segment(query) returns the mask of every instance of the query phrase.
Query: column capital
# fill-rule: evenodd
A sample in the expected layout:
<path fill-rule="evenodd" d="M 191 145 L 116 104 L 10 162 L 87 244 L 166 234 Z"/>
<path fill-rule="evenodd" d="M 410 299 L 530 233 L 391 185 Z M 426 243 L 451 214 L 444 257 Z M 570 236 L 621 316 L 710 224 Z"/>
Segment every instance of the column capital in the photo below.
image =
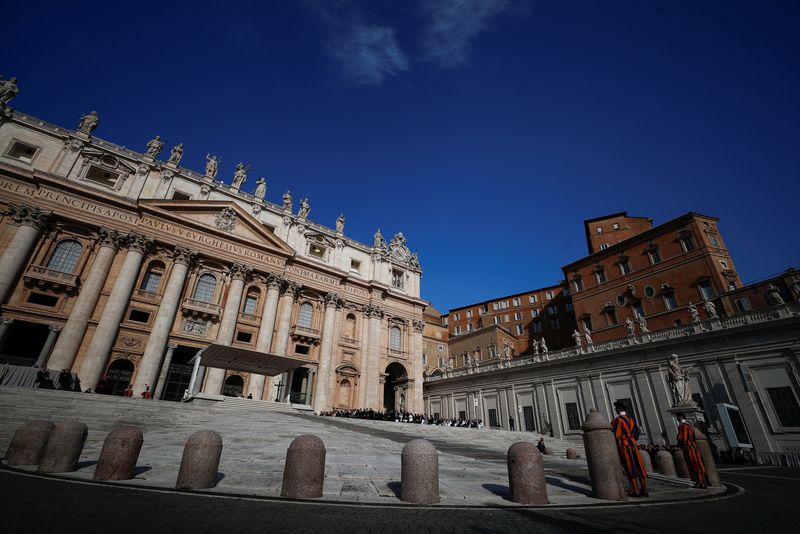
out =
<path fill-rule="evenodd" d="M 171 342 L 166 345 L 167 349 L 173 350 L 177 348 L 179 346 L 175 343 Z"/>
<path fill-rule="evenodd" d="M 153 245 L 154 241 L 152 238 L 131 232 L 126 236 L 126 244 L 129 250 L 136 251 L 145 254 L 149 248 Z"/>
<path fill-rule="evenodd" d="M 122 244 L 123 238 L 117 231 L 106 227 L 101 227 L 98 232 L 98 236 L 97 240 L 100 247 L 106 247 L 118 250 Z"/>
<path fill-rule="evenodd" d="M 325 294 L 324 299 L 326 307 L 334 307 L 339 310 L 343 305 L 344 301 L 338 294 L 331 292 Z"/>
<path fill-rule="evenodd" d="M 285 294 L 289 295 L 293 298 L 296 298 L 299 294 L 302 288 L 301 284 L 294 282 L 290 280 L 283 280 L 282 290 Z"/>
<path fill-rule="evenodd" d="M 53 212 L 43 211 L 38 208 L 23 203 L 21 204 L 11 204 L 9 207 L 9 214 L 14 222 L 18 225 L 23 226 L 29 226 L 41 231 L 46 225 L 48 219 Z"/>
<path fill-rule="evenodd" d="M 253 269 L 241 263 L 233 263 L 230 268 L 230 272 L 232 279 L 246 281 L 250 276 Z"/>
<path fill-rule="evenodd" d="M 0 323 L 2 323 L 4 325 L 9 325 L 13 323 L 14 321 L 14 319 L 13 318 L 3 317 L 1 318 L 0 319 Z"/>
<path fill-rule="evenodd" d="M 378 305 L 373 303 L 368 303 L 364 308 L 362 312 L 366 317 L 371 318 L 383 319 L 385 315 L 385 311 L 382 307 Z"/>
<path fill-rule="evenodd" d="M 58 332 L 62 330 L 63 326 L 61 325 L 50 325 L 49 327 L 49 331 L 52 332 Z"/>
<path fill-rule="evenodd" d="M 189 249 L 189 248 L 178 245 L 176 245 L 173 251 L 173 261 L 176 263 L 181 263 L 188 266 L 191 266 L 197 256 L 197 252 Z"/>
<path fill-rule="evenodd" d="M 421 333 L 424 331 L 425 322 L 423 321 L 415 319 L 411 321 L 414 332 Z"/>
<path fill-rule="evenodd" d="M 285 280 L 283 276 L 279 274 L 273 273 L 268 273 L 265 278 L 265 282 L 269 289 L 276 289 L 280 290 Z"/>

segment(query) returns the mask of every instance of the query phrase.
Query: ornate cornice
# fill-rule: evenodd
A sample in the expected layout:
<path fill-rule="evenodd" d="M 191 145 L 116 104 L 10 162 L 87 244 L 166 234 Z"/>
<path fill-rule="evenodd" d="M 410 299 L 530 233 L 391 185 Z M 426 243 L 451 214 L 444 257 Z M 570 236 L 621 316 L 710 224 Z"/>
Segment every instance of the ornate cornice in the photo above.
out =
<path fill-rule="evenodd" d="M 173 261 L 176 263 L 181 263 L 188 266 L 191 266 L 195 260 L 197 256 L 197 252 L 193 251 L 186 247 L 181 246 L 177 245 L 179 246 L 175 246 L 173 253 Z"/>
<path fill-rule="evenodd" d="M 363 313 L 366 317 L 371 318 L 383 319 L 385 315 L 385 311 L 382 307 L 373 303 L 369 303 L 363 308 Z"/>
<path fill-rule="evenodd" d="M 122 246 L 124 237 L 120 235 L 120 233 L 115 230 L 104 227 L 101 227 L 98 233 L 98 245 L 101 247 L 108 247 L 117 250 Z"/>
<path fill-rule="evenodd" d="M 39 208 L 24 203 L 16 205 L 14 204 L 10 205 L 9 214 L 13 221 L 20 226 L 30 226 L 40 231 L 44 229 L 51 212 L 42 212 Z"/>
<path fill-rule="evenodd" d="M 344 301 L 339 295 L 335 293 L 330 292 L 325 294 L 324 299 L 326 307 L 331 307 L 335 306 L 336 309 L 340 309 L 343 305 Z"/>
<path fill-rule="evenodd" d="M 282 286 L 285 279 L 281 275 L 274 273 L 268 273 L 265 278 L 265 282 L 269 290 L 270 289 L 276 289 L 280 290 Z"/>
<path fill-rule="evenodd" d="M 230 272 L 232 279 L 245 281 L 249 278 L 252 273 L 252 268 L 240 263 L 233 263 L 230 268 Z"/>
<path fill-rule="evenodd" d="M 126 243 L 129 250 L 136 251 L 146 255 L 149 248 L 153 245 L 154 241 L 152 238 L 131 232 L 127 236 Z"/>

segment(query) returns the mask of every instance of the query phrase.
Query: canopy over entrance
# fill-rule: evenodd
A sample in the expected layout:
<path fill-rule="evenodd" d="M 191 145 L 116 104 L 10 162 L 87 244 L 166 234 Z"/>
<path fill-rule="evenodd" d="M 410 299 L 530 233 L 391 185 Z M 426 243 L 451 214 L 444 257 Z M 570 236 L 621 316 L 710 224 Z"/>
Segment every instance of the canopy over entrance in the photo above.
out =
<path fill-rule="evenodd" d="M 212 344 L 202 350 L 200 357 L 202 366 L 252 373 L 269 376 L 275 376 L 310 363 L 310 360 L 297 359 L 273 354 L 224 345 Z"/>

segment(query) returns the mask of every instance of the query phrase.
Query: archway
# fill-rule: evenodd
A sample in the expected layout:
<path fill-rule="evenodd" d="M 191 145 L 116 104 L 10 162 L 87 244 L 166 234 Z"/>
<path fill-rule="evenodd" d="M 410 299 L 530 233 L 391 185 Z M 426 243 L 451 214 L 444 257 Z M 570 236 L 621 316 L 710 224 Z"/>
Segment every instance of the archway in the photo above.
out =
<path fill-rule="evenodd" d="M 244 381 L 242 377 L 238 375 L 231 375 L 226 378 L 223 388 L 222 393 L 224 396 L 233 397 L 238 397 L 242 396 L 243 389 L 244 385 Z"/>
<path fill-rule="evenodd" d="M 391 362 L 387 367 L 385 372 L 384 393 L 384 410 L 406 411 L 407 407 L 404 384 L 408 381 L 407 372 L 403 365 L 396 362 Z"/>
<path fill-rule="evenodd" d="M 115 395 L 123 395 L 131 380 L 134 369 L 134 364 L 130 361 L 126 359 L 117 359 L 112 362 L 107 369 L 106 376 L 110 394 Z"/>

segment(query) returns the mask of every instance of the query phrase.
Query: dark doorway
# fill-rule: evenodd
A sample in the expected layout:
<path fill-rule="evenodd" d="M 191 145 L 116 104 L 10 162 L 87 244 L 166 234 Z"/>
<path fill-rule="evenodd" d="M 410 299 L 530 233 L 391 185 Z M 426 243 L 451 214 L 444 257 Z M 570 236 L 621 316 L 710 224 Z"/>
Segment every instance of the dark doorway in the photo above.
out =
<path fill-rule="evenodd" d="M 106 376 L 110 394 L 115 395 L 123 395 L 131 381 L 134 369 L 134 365 L 131 361 L 124 359 L 117 359 L 110 364 L 107 370 Z"/>
<path fill-rule="evenodd" d="M 33 366 L 37 359 L 44 345 L 49 333 L 49 327 L 45 324 L 29 323 L 15 320 L 9 327 L 5 340 L 4 346 L 0 348 L 0 363 L 23 366 Z"/>
<path fill-rule="evenodd" d="M 523 406 L 523 413 L 525 425 L 525 431 L 531 432 L 535 431 L 535 427 L 533 411 L 533 406 Z"/>
<path fill-rule="evenodd" d="M 243 392 L 244 382 L 241 376 L 237 375 L 232 375 L 226 378 L 222 391 L 222 395 L 230 397 L 241 397 Z"/>
<path fill-rule="evenodd" d="M 296 368 L 292 374 L 292 377 L 290 393 L 290 402 L 298 404 L 306 404 L 307 398 L 308 397 L 307 393 L 309 370 L 305 368 Z"/>
<path fill-rule="evenodd" d="M 188 387 L 191 377 L 193 365 L 188 362 L 195 356 L 199 349 L 195 347 L 179 346 L 174 350 L 172 359 L 167 376 L 166 383 L 162 395 L 162 400 L 179 401 L 183 398 L 185 391 Z"/>
<path fill-rule="evenodd" d="M 386 374 L 384 386 L 384 410 L 390 411 L 391 410 L 405 411 L 407 405 L 405 401 L 405 392 L 394 389 L 407 381 L 407 373 L 405 368 L 400 363 L 394 362 L 388 365 L 385 372 Z M 395 396 L 399 394 L 403 396 L 399 399 Z"/>

